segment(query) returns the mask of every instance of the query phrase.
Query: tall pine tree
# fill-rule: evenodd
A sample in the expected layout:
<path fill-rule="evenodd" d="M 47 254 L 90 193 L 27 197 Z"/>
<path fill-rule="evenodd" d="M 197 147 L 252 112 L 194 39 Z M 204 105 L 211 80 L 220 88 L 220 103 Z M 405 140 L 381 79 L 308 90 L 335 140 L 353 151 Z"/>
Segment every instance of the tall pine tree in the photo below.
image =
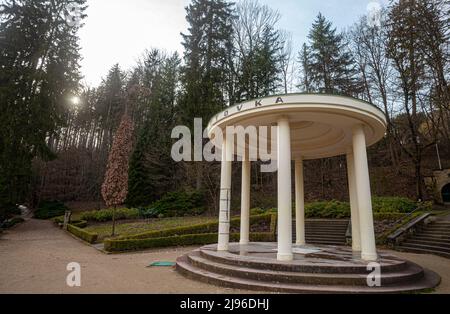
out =
<path fill-rule="evenodd" d="M 183 119 L 186 125 L 193 125 L 193 118 L 203 118 L 206 122 L 226 105 L 223 92 L 226 86 L 227 68 L 227 57 L 232 45 L 232 5 L 223 0 L 194 0 L 187 8 L 187 14 L 186 18 L 189 24 L 189 34 L 182 34 L 185 51 L 184 58 L 185 64 L 182 70 L 183 96 L 180 108 L 183 112 Z"/>
<path fill-rule="evenodd" d="M 127 200 L 127 205 L 135 207 L 148 205 L 173 189 L 175 180 L 175 172 L 176 168 L 174 162 L 171 158 L 171 131 L 175 125 L 176 111 L 176 94 L 179 75 L 179 68 L 180 60 L 178 54 L 167 56 L 157 49 L 146 53 L 146 57 L 137 71 L 141 77 L 143 85 L 139 87 L 149 92 L 146 100 L 146 116 L 144 120 L 142 129 L 139 134 L 137 144 L 131 158 L 129 178 L 129 192 Z"/>
<path fill-rule="evenodd" d="M 234 99 L 237 102 L 267 96 L 276 92 L 281 84 L 282 63 L 284 57 L 283 52 L 284 40 L 282 32 L 276 27 L 281 17 L 278 12 L 273 10 L 266 5 L 262 5 L 254 0 L 244 0 L 237 5 L 236 14 L 234 21 L 234 35 L 235 57 L 233 68 L 235 72 L 236 79 L 234 91 L 235 92 Z"/>
<path fill-rule="evenodd" d="M 222 0 L 194 0 L 187 8 L 187 14 L 186 18 L 189 24 L 188 34 L 182 34 L 185 51 L 184 58 L 184 66 L 182 70 L 182 94 L 179 106 L 181 112 L 180 123 L 189 126 L 193 131 L 194 118 L 202 118 L 205 124 L 215 114 L 225 107 L 227 103 L 224 95 L 229 86 L 229 59 L 232 48 L 232 4 Z M 203 163 L 199 162 L 194 165 L 196 174 L 196 187 L 199 191 L 203 185 Z"/>
<path fill-rule="evenodd" d="M 334 94 L 335 93 L 355 96 L 360 91 L 361 87 L 357 77 L 357 70 L 354 61 L 342 34 L 337 33 L 331 22 L 327 20 L 320 12 L 313 24 L 309 36 L 309 44 L 307 48 L 310 57 L 309 60 L 304 59 L 303 69 L 307 68 L 310 76 L 309 81 L 311 89 L 318 92 Z"/>
<path fill-rule="evenodd" d="M 84 17 L 85 0 L 61 0 L 57 1 L 41 0 L 4 0 L 0 6 L 0 112 L 0 177 L 4 178 L 0 189 L 0 208 L 4 208 L 7 203 L 25 202 L 31 173 L 31 161 L 36 156 L 48 159 L 54 157 L 47 144 L 47 140 L 63 123 L 62 117 L 71 96 L 78 91 L 80 78 L 79 69 L 79 49 L 77 33 L 82 25 L 76 21 L 67 19 L 70 14 L 77 13 L 80 22 Z M 74 7 L 78 8 L 77 12 L 71 12 Z"/>

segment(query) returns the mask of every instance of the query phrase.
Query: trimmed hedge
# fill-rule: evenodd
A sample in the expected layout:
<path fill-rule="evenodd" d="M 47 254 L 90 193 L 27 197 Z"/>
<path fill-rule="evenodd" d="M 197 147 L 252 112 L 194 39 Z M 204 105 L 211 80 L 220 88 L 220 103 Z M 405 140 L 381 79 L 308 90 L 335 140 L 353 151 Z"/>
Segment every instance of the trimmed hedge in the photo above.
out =
<path fill-rule="evenodd" d="M 80 221 L 74 221 L 70 223 L 72 225 L 79 228 L 83 229 L 87 227 L 88 226 L 88 222 L 83 220 L 78 220 Z"/>
<path fill-rule="evenodd" d="M 69 224 L 67 230 L 74 235 L 79 238 L 83 240 L 88 243 L 93 244 L 97 241 L 98 237 L 98 234 L 88 232 L 85 230 L 79 227 L 77 227 L 71 224 Z"/>
<path fill-rule="evenodd" d="M 178 235 L 169 237 L 159 238 L 136 239 L 120 240 L 106 240 L 104 243 L 104 249 L 109 252 L 115 252 L 132 251 L 156 248 L 180 246 L 201 245 L 205 245 L 217 243 L 218 239 L 217 233 L 207 233 L 203 234 L 194 234 Z M 274 234 L 270 233 L 253 233 L 249 235 L 252 242 L 270 242 L 274 241 Z M 230 241 L 235 242 L 239 241 L 240 237 L 240 234 L 235 233 L 230 235 Z"/>
<path fill-rule="evenodd" d="M 213 233 L 217 232 L 219 224 L 218 222 L 211 222 L 213 223 L 202 224 L 190 226 L 174 228 L 164 230 L 147 232 L 130 236 L 122 237 L 117 238 L 121 240 L 130 239 L 137 239 L 160 238 L 181 235 L 194 234 Z M 272 214 L 264 214 L 250 217 L 250 225 L 255 224 L 263 221 L 272 222 Z M 240 218 L 232 218 L 231 221 L 231 227 L 238 227 L 240 223 Z"/>
<path fill-rule="evenodd" d="M 81 219 L 86 221 L 103 222 L 112 221 L 113 217 L 113 209 L 106 209 L 102 210 L 97 210 L 84 212 L 80 215 Z M 117 208 L 115 214 L 116 220 L 137 219 L 141 218 L 140 217 L 140 213 L 138 209 Z"/>
<path fill-rule="evenodd" d="M 88 226 L 88 222 L 84 220 L 74 220 L 70 222 L 70 224 L 79 228 L 85 228 Z M 56 224 L 60 226 L 62 226 L 64 223 L 64 217 L 62 216 L 58 216 L 60 217 L 53 218 L 52 221 Z"/>
<path fill-rule="evenodd" d="M 192 234 L 159 238 L 136 239 L 120 240 L 108 240 L 104 241 L 104 249 L 109 252 L 133 251 L 153 248 L 168 247 L 172 246 L 203 245 L 215 243 L 217 240 L 217 234 L 211 233 L 205 234 Z"/>
<path fill-rule="evenodd" d="M 201 225 L 164 230 L 145 233 L 130 237 L 105 240 L 104 243 L 105 250 L 110 252 L 133 251 L 154 248 L 177 246 L 204 245 L 217 243 L 218 237 L 217 231 L 218 227 L 218 223 L 210 223 Z M 255 242 L 272 242 L 276 240 L 276 231 L 277 217 L 274 213 L 250 217 L 250 223 L 252 224 L 264 221 L 270 221 L 270 232 L 250 233 L 250 241 Z M 230 234 L 230 241 L 234 242 L 238 242 L 240 238 L 240 233 Z M 240 218 L 234 218 L 231 223 L 234 227 L 240 224 Z M 197 233 L 202 231 L 205 233 Z"/>

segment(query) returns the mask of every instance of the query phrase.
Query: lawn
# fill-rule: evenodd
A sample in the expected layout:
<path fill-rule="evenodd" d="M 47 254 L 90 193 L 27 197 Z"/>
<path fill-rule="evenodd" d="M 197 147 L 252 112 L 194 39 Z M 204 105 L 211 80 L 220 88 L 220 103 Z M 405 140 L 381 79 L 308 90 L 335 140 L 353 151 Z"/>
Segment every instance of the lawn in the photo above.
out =
<path fill-rule="evenodd" d="M 122 221 L 117 222 L 116 227 L 116 236 L 128 236 L 150 231 L 154 231 L 173 228 L 213 222 L 217 222 L 217 218 L 196 216 L 197 217 L 178 217 L 172 218 L 152 219 L 132 222 Z M 99 240 L 103 240 L 107 238 L 111 237 L 112 222 L 92 225 L 85 228 L 86 231 L 98 234 Z"/>

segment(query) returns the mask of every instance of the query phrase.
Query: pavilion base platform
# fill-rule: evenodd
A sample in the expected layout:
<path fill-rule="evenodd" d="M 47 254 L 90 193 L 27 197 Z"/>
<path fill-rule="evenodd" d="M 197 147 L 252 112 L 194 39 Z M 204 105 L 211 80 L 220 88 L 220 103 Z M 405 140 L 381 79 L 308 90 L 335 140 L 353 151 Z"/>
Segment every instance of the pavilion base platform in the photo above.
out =
<path fill-rule="evenodd" d="M 182 274 L 189 278 L 224 287 L 258 291 L 281 293 L 398 293 L 417 292 L 436 287 L 440 282 L 440 276 L 411 262 L 401 259 L 383 251 L 379 251 L 379 258 L 378 262 L 381 266 L 381 287 L 368 287 L 367 277 L 373 270 L 367 270 L 368 262 L 362 260 L 347 247 L 333 246 L 294 246 L 294 260 L 290 262 L 277 261 L 277 243 L 252 243 L 248 245 L 233 244 L 229 245 L 229 252 L 217 252 L 217 245 L 206 246 L 181 257 L 177 261 L 176 269 Z"/>

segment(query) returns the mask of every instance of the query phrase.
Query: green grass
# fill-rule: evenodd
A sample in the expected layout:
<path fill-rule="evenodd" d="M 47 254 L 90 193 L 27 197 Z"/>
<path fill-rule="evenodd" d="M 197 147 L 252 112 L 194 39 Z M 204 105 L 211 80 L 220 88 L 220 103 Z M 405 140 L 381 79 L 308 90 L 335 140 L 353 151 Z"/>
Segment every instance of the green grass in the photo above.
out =
<path fill-rule="evenodd" d="M 150 231 L 155 231 L 200 224 L 216 222 L 218 218 L 204 217 L 197 216 L 195 217 L 177 217 L 173 218 L 151 219 L 146 221 L 127 223 L 122 223 L 118 222 L 116 225 L 116 236 L 130 236 Z M 84 229 L 92 233 L 97 233 L 99 237 L 99 240 L 103 240 L 107 238 L 110 238 L 112 229 L 112 223 L 106 223 L 104 224 L 99 224 L 90 226 Z"/>

